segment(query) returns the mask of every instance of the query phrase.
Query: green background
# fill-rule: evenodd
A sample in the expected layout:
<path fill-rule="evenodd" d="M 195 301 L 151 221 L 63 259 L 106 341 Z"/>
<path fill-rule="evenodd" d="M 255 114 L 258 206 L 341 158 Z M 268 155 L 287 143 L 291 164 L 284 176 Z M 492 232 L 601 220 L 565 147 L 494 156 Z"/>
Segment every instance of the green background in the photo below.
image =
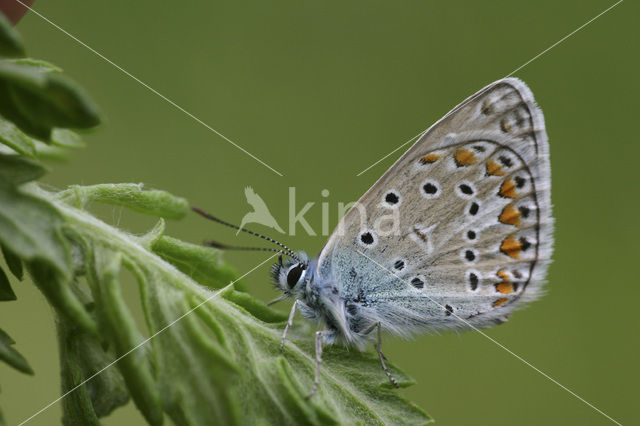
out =
<path fill-rule="evenodd" d="M 451 1 L 335 1 L 221 1 L 163 2 L 114 0 L 107 2 L 59 0 L 35 2 L 37 11 L 284 174 L 276 175 L 31 12 L 18 24 L 31 56 L 55 62 L 90 92 L 104 112 L 105 125 L 86 137 L 88 148 L 74 153 L 70 162 L 53 164 L 47 183 L 57 187 L 108 182 L 139 182 L 178 194 L 226 219 L 238 222 L 249 209 L 242 190 L 253 185 L 286 230 L 288 213 L 288 186 L 297 187 L 297 207 L 315 202 L 306 218 L 320 232 L 322 201 L 330 203 L 330 226 L 337 224 L 337 202 L 355 201 L 399 155 L 400 151 L 358 178 L 356 174 L 445 114 L 453 106 L 491 81 L 501 78 L 614 3 L 606 1 Z M 637 3 L 626 1 L 515 74 L 529 84 L 545 115 L 551 146 L 556 246 L 546 297 L 487 334 L 621 423 L 637 424 L 639 321 L 636 313 L 640 291 L 639 178 L 640 146 L 633 132 L 639 107 Z M 470 333 L 421 336 L 409 342 L 386 336 L 387 356 L 416 379 L 417 385 L 402 391 L 443 425 L 609 424 L 606 418 L 481 335 Z M 37 372 L 32 378 L 0 365 L 0 404 L 10 425 L 19 422 L 59 396 L 57 348 L 51 310 L 30 282 L 13 285 L 19 301 L 1 305 L 0 322 Z M 194 243 L 208 237 L 234 243 L 234 233 L 194 216 L 168 224 L 168 233 Z M 154 220 L 112 208 L 99 208 L 102 218 L 138 233 L 151 227 Z M 327 236 L 309 236 L 299 227 L 295 236 L 280 236 L 283 242 L 314 255 L 322 248 Z M 265 300 L 276 297 L 265 266 L 245 279 L 254 294 Z M 105 425 L 139 424 L 143 420 L 131 403 L 104 420 Z M 265 258 L 262 253 L 229 253 L 226 258 L 243 273 Z M 59 424 L 61 410 L 58 403 L 29 423 L 33 425 Z M 128 291 L 134 305 L 136 292 L 132 282 Z M 258 231 L 278 233 L 255 225 Z"/>

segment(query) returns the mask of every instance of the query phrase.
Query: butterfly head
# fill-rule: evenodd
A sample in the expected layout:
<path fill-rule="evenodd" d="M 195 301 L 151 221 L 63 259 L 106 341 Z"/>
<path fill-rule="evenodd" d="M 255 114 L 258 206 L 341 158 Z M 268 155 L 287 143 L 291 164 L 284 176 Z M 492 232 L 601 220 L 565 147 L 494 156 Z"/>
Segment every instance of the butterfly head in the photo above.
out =
<path fill-rule="evenodd" d="M 309 261 L 308 256 L 303 252 L 297 253 L 297 258 L 291 257 L 284 261 L 281 255 L 278 262 L 272 266 L 271 274 L 275 285 L 278 288 L 286 294 L 291 294 L 296 292 L 296 290 L 301 288 L 301 284 L 304 283 L 309 275 Z"/>
<path fill-rule="evenodd" d="M 307 273 L 309 269 L 309 259 L 305 252 L 296 253 L 285 245 L 271 238 L 242 227 L 237 226 L 222 220 L 208 213 L 197 207 L 192 207 L 193 211 L 208 219 L 221 224 L 246 233 L 279 246 L 279 248 L 271 247 L 244 247 L 232 246 L 209 240 L 205 241 L 204 245 L 224 250 L 265 251 L 278 253 L 279 262 L 272 266 L 271 274 L 275 285 L 287 295 L 292 295 L 302 288 L 301 284 L 311 276 Z M 283 255 L 287 256 L 287 260 L 283 262 Z"/>

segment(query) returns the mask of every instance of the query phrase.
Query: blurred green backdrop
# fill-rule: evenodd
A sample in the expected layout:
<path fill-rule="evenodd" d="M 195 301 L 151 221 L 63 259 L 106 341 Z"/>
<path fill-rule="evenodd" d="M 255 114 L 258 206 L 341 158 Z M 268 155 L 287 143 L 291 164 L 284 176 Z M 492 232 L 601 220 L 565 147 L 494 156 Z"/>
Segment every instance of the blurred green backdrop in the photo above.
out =
<path fill-rule="evenodd" d="M 53 164 L 47 183 L 56 186 L 131 181 L 171 191 L 235 223 L 249 210 L 242 190 L 249 184 L 263 197 L 283 227 L 288 216 L 288 187 L 296 186 L 298 209 L 306 202 L 315 202 L 306 217 L 315 229 L 321 229 L 321 201 L 331 203 L 331 228 L 337 223 L 336 203 L 356 200 L 399 155 L 400 151 L 358 178 L 357 173 L 441 117 L 450 108 L 491 81 L 502 77 L 614 3 L 607 1 L 408 1 L 397 3 L 378 1 L 218 1 L 164 2 L 112 0 L 108 2 L 59 0 L 35 2 L 36 10 L 283 173 L 284 178 L 274 174 L 31 12 L 18 24 L 31 56 L 53 61 L 84 86 L 103 109 L 106 125 L 86 137 L 87 149 L 74 153 L 69 163 Z M 628 0 L 515 74 L 529 84 L 545 114 L 551 146 L 554 212 L 557 222 L 555 261 L 550 270 L 548 295 L 488 334 L 618 421 L 638 425 L 637 402 L 639 323 L 636 311 L 640 288 L 637 267 L 640 248 L 638 163 L 640 147 L 632 131 L 639 105 L 638 5 Z M 386 337 L 387 356 L 419 382 L 403 392 L 443 425 L 609 424 L 607 419 L 477 333 L 422 336 L 410 342 Z M 35 369 L 35 377 L 23 376 L 0 364 L 0 403 L 10 424 L 16 424 L 59 396 L 58 362 L 52 313 L 41 295 L 28 283 L 14 285 L 19 301 L 1 305 L 0 322 Z M 234 243 L 234 233 L 193 216 L 169 224 L 167 233 L 195 243 L 208 236 Z M 113 208 L 102 209 L 102 216 L 137 233 L 151 227 L 154 221 Z M 308 235 L 299 227 L 296 236 L 281 237 L 289 246 L 317 254 L 327 237 Z M 246 278 L 254 293 L 265 300 L 275 296 L 265 267 Z M 132 404 L 105 419 L 105 425 L 140 424 L 142 420 Z M 264 254 L 230 253 L 226 257 L 243 273 L 264 259 Z M 29 423 L 36 426 L 60 423 L 59 403 Z M 133 302 L 137 293 L 132 282 L 129 294 Z"/>

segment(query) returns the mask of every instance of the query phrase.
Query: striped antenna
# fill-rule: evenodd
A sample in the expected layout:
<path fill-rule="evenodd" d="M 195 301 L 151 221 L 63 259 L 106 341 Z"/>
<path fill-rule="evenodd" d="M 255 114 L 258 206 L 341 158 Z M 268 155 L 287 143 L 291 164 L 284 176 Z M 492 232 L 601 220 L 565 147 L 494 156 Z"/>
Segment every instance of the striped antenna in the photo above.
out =
<path fill-rule="evenodd" d="M 197 207 L 193 206 L 190 208 L 195 212 L 208 219 L 234 229 L 242 231 L 280 246 L 283 250 L 264 248 L 242 247 L 229 246 L 211 241 L 206 241 L 205 245 L 218 248 L 232 250 L 246 250 L 267 251 L 278 252 L 289 256 L 297 261 L 302 263 L 301 259 L 293 251 L 283 244 L 271 238 L 255 232 L 248 229 L 237 226 L 222 220 L 208 213 Z"/>

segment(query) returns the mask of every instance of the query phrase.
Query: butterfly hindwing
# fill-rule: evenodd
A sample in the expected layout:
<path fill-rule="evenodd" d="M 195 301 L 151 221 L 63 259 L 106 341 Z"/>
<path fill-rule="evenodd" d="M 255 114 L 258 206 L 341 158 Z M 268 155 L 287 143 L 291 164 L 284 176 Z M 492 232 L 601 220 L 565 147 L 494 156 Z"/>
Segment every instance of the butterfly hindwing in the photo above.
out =
<path fill-rule="evenodd" d="M 542 115 L 526 85 L 517 79 L 510 78 L 495 82 L 463 102 L 432 127 L 390 168 L 343 219 L 320 255 L 318 273 L 320 278 L 335 283 L 344 299 L 358 303 L 374 318 L 378 318 L 390 329 L 457 327 L 468 325 L 486 326 L 500 320 L 522 301 L 535 297 L 539 292 L 551 254 L 553 220 L 550 211 L 550 174 L 547 139 Z"/>

